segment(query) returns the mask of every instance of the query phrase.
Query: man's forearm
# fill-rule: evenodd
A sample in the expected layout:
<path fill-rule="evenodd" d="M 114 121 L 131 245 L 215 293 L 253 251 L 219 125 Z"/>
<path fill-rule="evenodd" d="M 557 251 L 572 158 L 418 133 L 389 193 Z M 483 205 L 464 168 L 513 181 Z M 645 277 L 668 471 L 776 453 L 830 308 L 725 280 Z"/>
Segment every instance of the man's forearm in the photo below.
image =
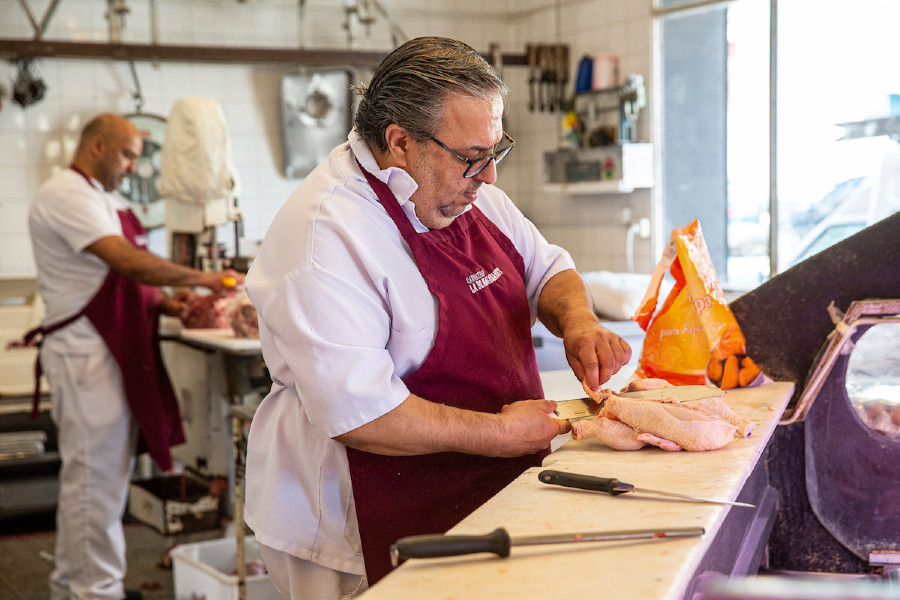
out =
<path fill-rule="evenodd" d="M 406 456 L 445 452 L 458 452 L 467 454 L 500 457 L 513 457 L 535 452 L 547 446 L 552 438 L 565 431 L 565 424 L 549 417 L 556 404 L 545 400 L 514 403 L 500 415 L 457 408 L 429 401 L 412 394 L 399 406 L 381 417 L 334 439 L 348 446 L 376 454 Z"/>
<path fill-rule="evenodd" d="M 570 269 L 556 274 L 543 287 L 538 303 L 538 317 L 545 326 L 555 335 L 562 337 L 567 325 L 574 319 L 598 321 L 593 311 L 592 301 L 588 290 L 582 279 L 575 270 Z"/>
<path fill-rule="evenodd" d="M 143 284 L 160 286 L 165 285 L 177 287 L 183 287 L 201 285 L 204 280 L 201 272 L 192 268 L 176 264 L 161 258 L 148 251 L 139 250 L 128 263 L 120 266 L 116 271 L 128 278 Z"/>
<path fill-rule="evenodd" d="M 595 391 L 631 359 L 631 349 L 627 342 L 603 326 L 593 311 L 592 302 L 587 288 L 580 276 L 573 270 L 559 272 L 545 284 L 538 302 L 538 313 L 541 320 L 552 333 L 563 338 L 567 360 L 577 379 Z"/>
<path fill-rule="evenodd" d="M 168 261 L 146 250 L 137 248 L 121 236 L 107 236 L 89 245 L 86 249 L 104 261 L 115 271 L 126 278 L 143 284 L 159 286 L 165 285 L 179 287 L 194 286 L 217 287 L 217 274 L 204 272 Z"/>
<path fill-rule="evenodd" d="M 486 439 L 498 439 L 502 433 L 497 415 L 473 412 L 428 401 L 411 394 L 401 405 L 379 418 L 335 439 L 351 447 L 378 454 L 401 456 L 453 451 L 471 454 L 488 454 Z"/>

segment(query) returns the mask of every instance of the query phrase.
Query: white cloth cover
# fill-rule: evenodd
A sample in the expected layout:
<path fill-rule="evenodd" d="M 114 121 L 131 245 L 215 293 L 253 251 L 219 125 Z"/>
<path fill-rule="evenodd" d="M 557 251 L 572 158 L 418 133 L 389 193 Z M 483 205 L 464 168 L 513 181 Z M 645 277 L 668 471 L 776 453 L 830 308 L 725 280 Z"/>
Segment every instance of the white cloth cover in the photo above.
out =
<path fill-rule="evenodd" d="M 240 182 L 235 168 L 229 132 L 222 109 L 214 99 L 200 96 L 187 96 L 176 101 L 167 121 L 166 134 L 161 153 L 159 192 L 163 198 L 196 205 L 205 205 L 214 200 L 237 198 L 240 192 Z"/>
<path fill-rule="evenodd" d="M 594 312 L 603 319 L 616 320 L 629 320 L 638 308 L 650 283 L 651 276 L 647 274 L 626 273 L 605 271 L 581 272 L 582 277 L 589 289 L 593 300 Z M 660 294 L 663 298 L 667 296 L 673 285 L 670 277 L 663 281 Z"/>

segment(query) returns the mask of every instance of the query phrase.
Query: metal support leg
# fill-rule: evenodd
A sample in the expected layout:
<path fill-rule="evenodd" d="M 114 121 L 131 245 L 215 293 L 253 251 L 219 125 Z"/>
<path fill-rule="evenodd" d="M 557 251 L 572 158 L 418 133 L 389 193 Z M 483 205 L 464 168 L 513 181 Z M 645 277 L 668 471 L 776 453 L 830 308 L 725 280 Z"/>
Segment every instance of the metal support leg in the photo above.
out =
<path fill-rule="evenodd" d="M 243 430 L 244 420 L 237 411 L 232 410 L 233 437 L 234 451 L 234 484 L 235 496 L 234 500 L 235 512 L 234 516 L 236 543 L 237 577 L 238 600 L 245 600 L 246 569 L 244 523 L 243 515 L 244 505 L 245 449 Z"/>

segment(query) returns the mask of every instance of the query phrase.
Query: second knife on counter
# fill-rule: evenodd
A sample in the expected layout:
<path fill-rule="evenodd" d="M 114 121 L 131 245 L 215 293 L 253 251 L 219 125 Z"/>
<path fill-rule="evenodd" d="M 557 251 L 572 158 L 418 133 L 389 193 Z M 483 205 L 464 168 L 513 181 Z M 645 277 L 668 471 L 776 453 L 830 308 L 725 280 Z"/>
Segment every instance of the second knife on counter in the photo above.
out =
<path fill-rule="evenodd" d="M 694 502 L 709 503 L 755 508 L 753 504 L 723 500 L 718 500 L 637 487 L 614 478 L 607 478 L 566 472 L 554 470 L 544 470 L 539 473 L 538 477 L 541 482 L 548 484 L 607 493 L 614 496 L 630 492 L 640 494 L 647 494 Z"/>

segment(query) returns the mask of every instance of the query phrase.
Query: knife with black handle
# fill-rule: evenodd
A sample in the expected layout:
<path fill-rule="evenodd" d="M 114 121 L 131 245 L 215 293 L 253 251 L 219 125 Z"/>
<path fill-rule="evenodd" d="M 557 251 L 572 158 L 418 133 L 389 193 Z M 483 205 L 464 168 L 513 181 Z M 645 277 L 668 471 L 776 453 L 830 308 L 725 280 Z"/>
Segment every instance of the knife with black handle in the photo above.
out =
<path fill-rule="evenodd" d="M 539 480 L 544 483 L 580 489 L 604 492 L 614 496 L 632 491 L 635 486 L 624 483 L 617 479 L 592 476 L 553 470 L 544 470 L 538 474 Z"/>
<path fill-rule="evenodd" d="M 603 492 L 614 496 L 630 492 L 660 496 L 686 501 L 737 506 L 743 507 L 756 508 L 756 506 L 748 503 L 706 498 L 676 493 L 637 487 L 614 478 L 608 478 L 551 470 L 544 470 L 539 473 L 538 478 L 543 483 L 568 487 L 579 489 Z"/>

